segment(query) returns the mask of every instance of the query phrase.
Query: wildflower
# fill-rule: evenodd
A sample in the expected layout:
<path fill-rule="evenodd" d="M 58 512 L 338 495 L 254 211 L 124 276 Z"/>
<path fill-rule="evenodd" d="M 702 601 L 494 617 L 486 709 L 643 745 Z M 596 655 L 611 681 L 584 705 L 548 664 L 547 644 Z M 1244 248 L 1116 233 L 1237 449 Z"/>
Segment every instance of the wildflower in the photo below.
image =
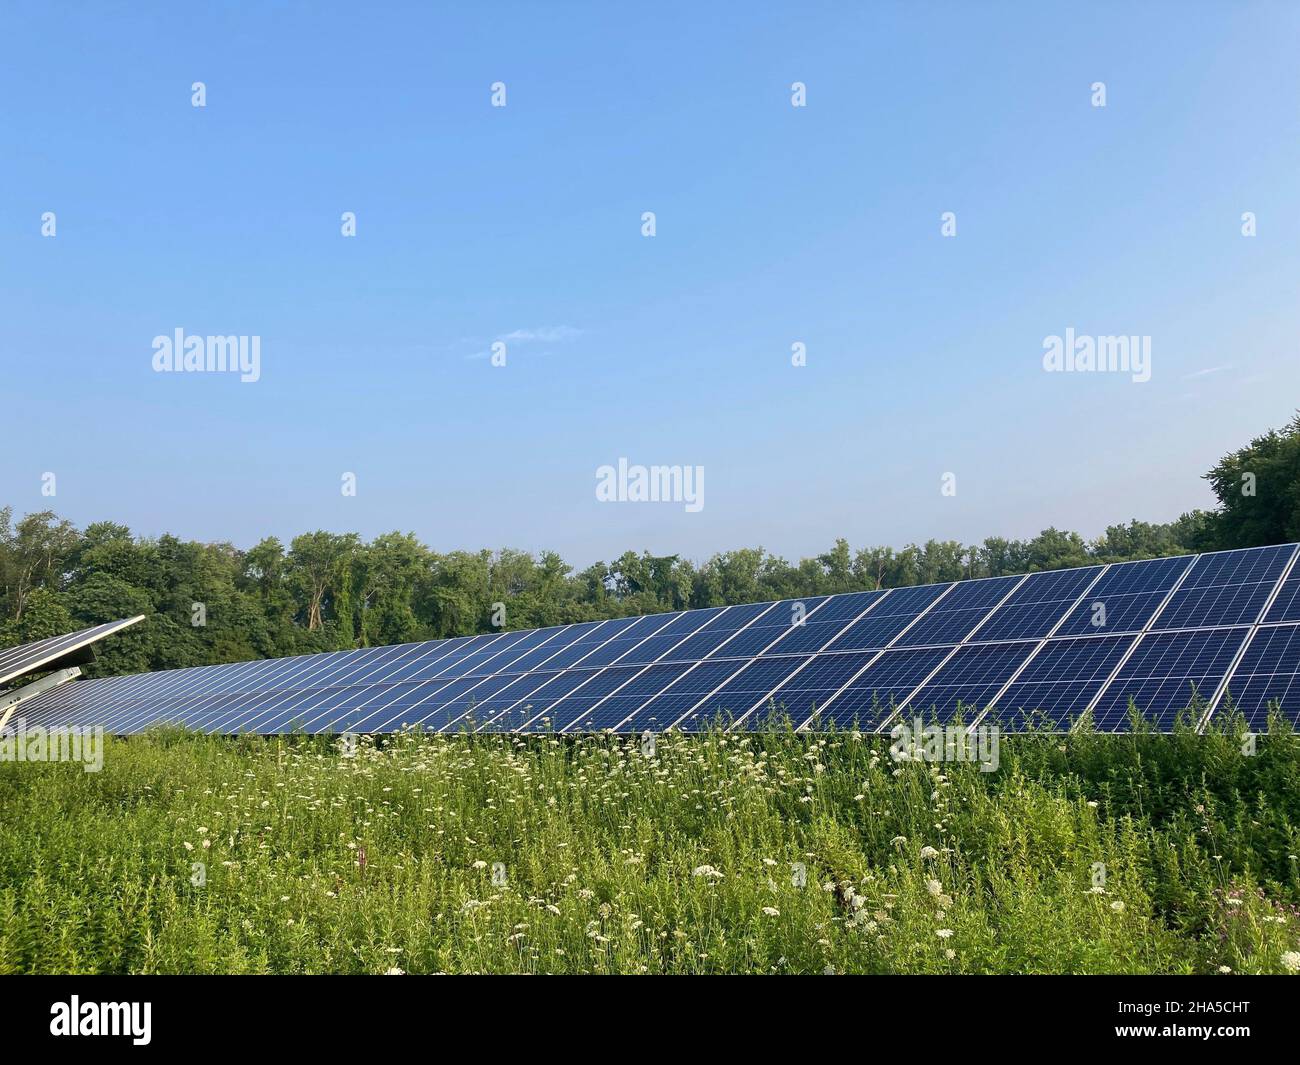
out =
<path fill-rule="evenodd" d="M 930 895 L 937 898 L 943 894 L 943 888 L 941 882 L 935 879 L 930 879 L 926 881 L 926 889 Z"/>
<path fill-rule="evenodd" d="M 780 911 L 775 907 L 768 906 L 762 908 L 763 914 L 770 917 L 776 917 L 780 915 Z"/>
<path fill-rule="evenodd" d="M 953 930 L 949 929 L 939 929 L 936 934 L 942 939 L 946 939 L 951 938 L 954 934 Z"/>
<path fill-rule="evenodd" d="M 704 877 L 715 879 L 720 879 L 725 875 L 710 865 L 702 865 L 695 868 L 692 875 L 697 878 Z"/>
<path fill-rule="evenodd" d="M 485 869 L 487 865 L 486 861 L 482 860 L 477 860 L 472 863 L 471 869 L 472 868 L 475 870 L 480 870 Z"/>
<path fill-rule="evenodd" d="M 385 975 L 406 975 L 405 971 L 398 967 L 393 966 L 386 970 Z"/>
<path fill-rule="evenodd" d="M 1119 900 L 1115 900 L 1110 905 L 1111 910 L 1116 913 L 1122 913 L 1125 908 L 1123 901 Z"/>
<path fill-rule="evenodd" d="M 922 847 L 920 854 L 920 858 L 933 858 L 937 857 L 939 852 L 931 846 L 927 845 Z"/>
<path fill-rule="evenodd" d="M 945 958 L 949 960 L 953 960 L 956 956 L 956 951 L 950 948 L 946 948 L 944 952 Z"/>
<path fill-rule="evenodd" d="M 188 851 L 193 851 L 193 845 L 189 842 L 184 840 L 183 844 L 184 848 Z"/>
<path fill-rule="evenodd" d="M 1282 954 L 1281 961 L 1284 968 L 1293 973 L 1300 972 L 1300 952 L 1291 951 Z"/>
<path fill-rule="evenodd" d="M 907 837 L 900 835 L 892 838 L 890 842 L 892 846 L 901 847 L 907 843 Z"/>
<path fill-rule="evenodd" d="M 1218 973 L 1226 975 L 1231 974 L 1233 970 L 1229 966 L 1225 965 L 1221 965 L 1217 969 Z"/>

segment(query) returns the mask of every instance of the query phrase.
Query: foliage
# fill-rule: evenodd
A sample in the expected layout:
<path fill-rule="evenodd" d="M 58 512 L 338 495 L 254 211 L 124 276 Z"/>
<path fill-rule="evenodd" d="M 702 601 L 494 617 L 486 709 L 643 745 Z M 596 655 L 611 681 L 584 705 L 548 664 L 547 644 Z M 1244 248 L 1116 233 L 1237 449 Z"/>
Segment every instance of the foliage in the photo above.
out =
<path fill-rule="evenodd" d="M 108 742 L 101 773 L 66 764 L 0 763 L 0 807 L 23 813 L 0 822 L 0 972 L 750 972 L 761 973 L 1284 972 L 1299 961 L 1300 743 L 1282 726 L 1244 756 L 1236 721 L 1211 734 L 1003 737 L 999 770 L 984 774 L 972 763 L 894 763 L 886 740 L 850 734 L 661 735 L 649 757 L 637 741 L 614 737 L 399 736 L 361 744 L 350 758 L 328 737 L 211 737 L 168 732 Z"/>

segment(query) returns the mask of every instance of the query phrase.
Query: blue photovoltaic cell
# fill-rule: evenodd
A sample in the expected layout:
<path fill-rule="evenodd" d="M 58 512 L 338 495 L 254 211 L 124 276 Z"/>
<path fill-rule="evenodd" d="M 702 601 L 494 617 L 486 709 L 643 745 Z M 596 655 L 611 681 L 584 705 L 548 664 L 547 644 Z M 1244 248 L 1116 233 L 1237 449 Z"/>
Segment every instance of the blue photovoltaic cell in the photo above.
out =
<path fill-rule="evenodd" d="M 521 673 L 545 667 L 545 663 L 563 649 L 591 634 L 601 624 L 597 622 L 562 627 L 550 640 L 526 651 L 502 668 L 501 672 Z"/>
<path fill-rule="evenodd" d="M 828 597 L 823 596 L 778 602 L 733 637 L 705 657 L 718 658 L 753 657 L 785 634 L 795 632 L 800 626 L 795 622 L 801 618 L 805 626 L 817 618 L 817 608 L 828 601 Z"/>
<path fill-rule="evenodd" d="M 1094 566 L 1080 569 L 1045 571 L 1032 574 L 1004 603 L 995 610 L 970 638 L 971 642 L 1041 638 L 1046 637 L 1101 571 L 1102 567 Z"/>
<path fill-rule="evenodd" d="M 895 704 L 906 698 L 951 651 L 951 647 L 934 648 L 904 649 L 886 651 L 869 667 L 854 679 L 845 690 L 818 714 L 817 721 L 820 726 L 841 728 L 859 727 L 874 731 L 892 716 Z"/>
<path fill-rule="evenodd" d="M 660 632 L 671 622 L 672 614 L 644 616 L 636 619 L 634 623 L 623 628 L 609 639 L 590 651 L 581 660 L 582 668 L 592 668 L 616 663 L 625 664 L 647 661 L 641 648 L 651 637 Z"/>
<path fill-rule="evenodd" d="M 967 723 L 983 710 L 1036 646 L 1033 642 L 967 645 L 959 649 L 913 697 L 904 709 L 905 714 L 918 716 L 928 721 L 932 717 L 945 722 L 953 718 L 960 707 Z"/>
<path fill-rule="evenodd" d="M 534 705 L 535 718 L 524 726 L 529 731 L 561 731 L 572 724 L 605 699 L 631 682 L 646 667 L 642 666 L 612 666 L 599 671 L 585 683 L 551 702 L 546 706 Z"/>
<path fill-rule="evenodd" d="M 1176 557 L 1112 565 L 1075 608 L 1057 632 L 1057 636 L 1086 635 L 1106 635 L 1142 631 L 1168 594 L 1196 556 Z"/>
<path fill-rule="evenodd" d="M 1269 623 L 1286 622 L 1300 622 L 1300 561 L 1298 561 L 1287 579 L 1282 585 L 1278 595 L 1268 612 L 1264 620 Z"/>
<path fill-rule="evenodd" d="M 685 731 L 702 729 L 717 721 L 727 722 L 741 718 L 792 673 L 810 659 L 810 656 L 791 656 L 780 658 L 756 658 L 674 726 Z"/>
<path fill-rule="evenodd" d="M 795 627 L 763 653 L 773 655 L 813 653 L 833 644 L 851 622 L 865 611 L 877 608 L 893 594 L 885 591 L 872 591 L 833 596 L 815 612 L 806 617 L 803 625 Z"/>
<path fill-rule="evenodd" d="M 1259 614 L 1276 597 L 1233 679 L 1232 693 L 1257 729 L 1275 697 L 1292 718 L 1298 716 L 1300 570 L 1277 587 L 1296 549 L 1292 545 L 981 580 L 706 609 L 561 626 L 65 683 L 24 700 L 17 708 L 31 726 L 97 725 L 125 735 L 168 723 L 208 733 L 391 732 L 408 726 L 434 731 L 698 729 L 720 717 L 744 730 L 767 727 L 773 710 L 804 728 L 888 725 L 893 706 L 951 714 L 958 701 L 976 709 L 1001 693 L 993 712 L 1006 728 L 1022 727 L 1028 714 L 1065 724 L 1097 697 L 1096 720 L 1101 728 L 1124 728 L 1129 695 L 1166 729 L 1190 697 L 1193 682 L 1206 699 L 1213 695 Z M 83 642 L 124 622 L 0 652 L 0 679 L 73 661 Z"/>
<path fill-rule="evenodd" d="M 683 674 L 681 678 L 639 707 L 619 730 L 635 733 L 646 731 L 663 731 L 672 725 L 715 689 L 746 666 L 745 660 L 706 660 Z"/>
<path fill-rule="evenodd" d="M 1152 626 L 1155 630 L 1254 623 L 1274 589 L 1294 550 L 1291 545 L 1202 555 Z"/>
<path fill-rule="evenodd" d="M 1300 719 L 1300 626 L 1290 625 L 1260 628 L 1255 634 L 1230 680 L 1224 702 L 1215 711 L 1216 715 L 1226 711 L 1228 696 L 1237 711 L 1241 713 L 1252 731 L 1261 732 L 1267 729 L 1270 704 L 1277 702 L 1282 712 L 1293 725 Z"/>
<path fill-rule="evenodd" d="M 1135 639 L 1134 635 L 1101 637 L 1082 637 L 1049 641 L 997 701 L 991 713 L 1004 728 L 1020 728 L 1031 718 L 1041 726 L 1052 724 L 1065 728 L 1083 711 L 1098 692 Z M 1037 718 L 1040 712 L 1047 720 Z"/>
<path fill-rule="evenodd" d="M 1162 729 L 1171 728 L 1178 713 L 1192 702 L 1193 688 L 1202 699 L 1209 701 L 1224 678 L 1249 629 L 1239 628 L 1183 633 L 1147 633 L 1105 692 L 1092 712 L 1096 726 L 1101 731 L 1125 731 L 1128 726 L 1128 706 L 1130 697 L 1142 713 Z"/>
<path fill-rule="evenodd" d="M 824 704 L 876 656 L 877 652 L 828 653 L 815 656 L 808 665 L 792 676 L 773 693 L 775 712 L 782 719 L 787 718 L 797 727 L 806 721 L 816 708 Z M 762 727 L 761 721 L 773 713 L 773 704 L 765 704 L 754 711 L 758 720 L 752 727 Z"/>
<path fill-rule="evenodd" d="M 529 731 L 545 730 L 552 722 L 548 712 L 562 698 L 592 680 L 600 671 L 576 668 L 567 670 L 555 675 L 524 697 L 499 717 L 488 719 L 485 713 L 475 715 L 482 729 L 488 731 L 515 731 L 523 729 L 536 721 L 536 727 L 530 727 Z M 484 707 L 495 706 L 494 700 L 484 700 Z M 454 732 L 456 721 L 448 722 L 448 729 Z"/>
<path fill-rule="evenodd" d="M 610 695 L 598 704 L 591 703 L 581 716 L 574 717 L 563 727 L 569 731 L 598 731 L 619 728 L 628 716 L 634 713 L 670 684 L 684 676 L 693 667 L 691 662 L 656 664 L 642 667 L 640 672 L 615 693 Z M 584 689 L 577 694 L 586 695 Z"/>
<path fill-rule="evenodd" d="M 726 608 L 716 607 L 671 615 L 672 620 L 662 629 L 639 645 L 636 650 L 636 659 L 643 663 L 676 658 L 674 651 L 681 643 L 719 618 Z"/>
<path fill-rule="evenodd" d="M 959 582 L 949 594 L 938 600 L 926 615 L 899 637 L 895 646 L 915 646 L 960 643 L 989 615 L 992 609 L 1023 579 L 1022 575 Z"/>
<path fill-rule="evenodd" d="M 708 657 L 711 653 L 726 654 L 731 638 L 770 609 L 772 605 L 759 603 L 728 607 L 708 625 L 697 631 L 661 657 L 660 661 L 693 661 Z"/>
<path fill-rule="evenodd" d="M 866 615 L 845 630 L 830 646 L 837 650 L 881 649 L 890 643 L 951 585 L 943 584 L 892 589 L 887 597 Z"/>

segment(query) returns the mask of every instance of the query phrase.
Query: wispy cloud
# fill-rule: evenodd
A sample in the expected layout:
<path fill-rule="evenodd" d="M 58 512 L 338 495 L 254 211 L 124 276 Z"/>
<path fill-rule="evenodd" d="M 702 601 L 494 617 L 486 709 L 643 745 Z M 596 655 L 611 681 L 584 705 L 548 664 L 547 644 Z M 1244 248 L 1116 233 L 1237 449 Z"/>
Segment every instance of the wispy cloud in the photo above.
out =
<path fill-rule="evenodd" d="M 583 330 L 567 325 L 558 325 L 516 329 L 493 338 L 493 342 L 501 342 L 514 346 L 538 343 L 550 344 L 568 341 L 582 335 Z M 480 350 L 466 357 L 470 359 L 479 359 L 488 358 L 491 353 L 489 345 L 489 350 Z"/>
<path fill-rule="evenodd" d="M 1192 372 L 1183 376 L 1182 380 L 1191 380 L 1208 376 L 1228 371 L 1234 369 L 1233 363 L 1224 365 L 1206 368 Z"/>

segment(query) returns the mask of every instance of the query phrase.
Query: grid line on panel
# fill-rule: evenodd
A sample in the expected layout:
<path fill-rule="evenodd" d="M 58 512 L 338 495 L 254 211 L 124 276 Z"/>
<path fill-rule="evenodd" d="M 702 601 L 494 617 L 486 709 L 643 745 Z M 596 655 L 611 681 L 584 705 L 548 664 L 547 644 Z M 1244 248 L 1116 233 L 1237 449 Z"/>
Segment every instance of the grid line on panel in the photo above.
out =
<path fill-rule="evenodd" d="M 970 640 L 980 627 L 1030 579 L 1031 574 L 1026 574 L 1017 582 L 968 630 L 963 639 L 953 646 L 950 650 L 920 683 L 913 688 L 895 707 L 893 711 L 878 727 L 876 731 L 882 733 L 909 705 L 911 701 L 958 653 Z"/>
<path fill-rule="evenodd" d="M 645 700 L 642 707 L 668 692 L 673 686 L 682 681 L 701 666 L 705 661 L 716 662 L 726 661 L 726 658 L 717 658 L 707 657 L 692 664 L 685 673 L 671 681 L 656 693 Z M 780 631 L 765 645 L 751 656 L 748 660 L 751 661 L 760 657 L 763 653 L 786 635 L 788 628 L 782 627 Z M 725 678 L 695 704 L 703 701 L 708 698 L 734 676 L 740 670 L 735 670 Z M 831 602 L 831 597 L 826 597 L 805 616 L 805 623 L 816 615 L 821 608 Z M 612 731 L 617 731 L 640 712 L 640 708 L 629 713 L 613 727 Z M 783 600 L 773 604 L 774 608 L 782 603 L 796 602 L 800 600 Z M 733 639 L 745 630 L 739 630 L 729 639 Z M 885 596 L 880 596 L 875 602 L 882 600 Z M 731 661 L 741 661 L 739 658 Z"/>
<path fill-rule="evenodd" d="M 422 644 L 398 645 L 397 654 L 341 659 L 334 661 L 332 680 L 367 679 L 382 671 L 380 680 L 390 678 L 395 672 L 413 667 L 420 671 L 438 667 L 427 679 L 431 685 L 456 663 L 497 644 L 499 633 L 486 640 L 476 637 Z M 263 729 L 276 719 L 270 715 L 283 714 L 295 698 L 310 698 L 312 707 L 349 689 L 349 685 L 333 685 L 320 683 L 330 673 L 318 670 L 296 671 L 286 676 L 282 688 L 250 692 L 251 703 L 237 712 L 230 704 L 232 699 L 223 697 L 192 723 L 195 727 L 205 727 L 215 731 L 235 713 L 244 713 L 244 724 Z M 375 684 L 372 679 L 365 687 Z"/>
<path fill-rule="evenodd" d="M 841 692 L 851 684 L 858 676 L 872 665 L 908 631 L 924 617 L 956 587 L 957 582 L 952 582 L 936 597 L 931 601 L 881 648 L 823 704 L 822 709 L 832 704 Z M 783 686 L 810 664 L 811 660 L 804 663 L 757 701 L 726 730 L 733 731 L 737 728 L 761 707 L 773 699 Z M 832 650 L 831 645 L 851 626 L 846 626 L 822 649 L 823 653 Z M 887 594 L 862 613 L 864 617 L 869 614 L 876 605 L 889 599 Z M 857 618 L 850 624 L 856 624 Z"/>
<path fill-rule="evenodd" d="M 814 652 L 809 652 L 809 662 L 812 655 L 830 650 L 838 639 L 856 623 L 874 612 L 882 604 L 890 600 L 893 589 L 885 589 L 883 594 L 873 599 L 860 611 L 849 617 L 844 619 L 839 629 Z M 676 718 L 668 727 L 674 729 L 752 663 L 748 663 L 742 669 L 719 685 Z M 729 726 L 727 731 L 731 731 L 749 717 L 762 700 L 752 706 Z M 788 680 L 807 666 L 808 662 L 805 662 L 784 679 Z M 783 632 L 769 647 L 773 646 L 786 636 Z M 768 656 L 769 661 L 775 658 L 784 656 Z M 757 662 L 760 656 L 755 656 L 753 661 Z M 797 659 L 800 655 L 789 656 Z"/>
<path fill-rule="evenodd" d="M 628 679 L 621 685 L 603 697 L 572 721 L 558 731 L 566 732 L 575 727 L 582 721 L 590 716 L 605 702 L 616 695 L 629 684 L 636 680 L 651 667 L 657 664 L 664 664 L 669 660 L 665 659 L 651 662 L 644 664 L 638 672 Z M 725 647 L 727 643 L 733 640 L 776 608 L 780 601 L 769 604 L 765 609 L 757 613 L 738 628 L 734 630 L 715 647 L 709 651 L 710 655 Z M 697 665 L 708 656 L 702 655 L 691 663 L 692 668 Z M 729 608 L 718 616 L 719 620 L 727 616 Z M 566 698 L 567 694 L 552 705 L 552 709 Z M 697 635 L 699 630 L 691 636 Z"/>
<path fill-rule="evenodd" d="M 1198 555 L 1180 574 L 1178 578 L 1169 589 L 1159 605 L 1140 632 L 1135 640 L 1118 662 L 1105 682 L 1081 713 L 1072 730 L 1077 730 L 1088 718 L 1114 682 L 1116 678 L 1144 640 L 1166 605 L 1194 569 L 1202 556 Z"/>
<path fill-rule="evenodd" d="M 1252 643 L 1261 624 L 1279 595 L 1283 586 L 1296 565 L 1297 556 L 1300 555 L 1300 545 L 1297 545 L 1293 550 L 1272 591 L 1258 612 L 1245 641 L 1239 649 L 1228 670 L 1212 697 L 1198 725 L 1197 731 L 1203 733 L 1229 686 L 1230 682 Z"/>
<path fill-rule="evenodd" d="M 959 707 L 987 707 L 992 694 L 1001 688 L 1007 677 L 1026 661 L 1035 646 L 1034 639 L 1013 643 L 983 644 L 974 642 L 961 645 L 920 685 L 906 696 L 908 703 L 917 703 L 916 712 L 942 713 L 945 724 L 949 723 Z M 897 717 L 908 709 L 908 704 L 900 704 L 895 713 L 881 725 L 878 731 L 883 732 Z"/>
<path fill-rule="evenodd" d="M 1000 699 L 1043 650 L 1077 608 L 1088 596 L 1110 568 L 1112 564 L 1108 563 L 1103 565 L 1077 597 L 1066 606 L 1062 614 L 1051 628 L 1041 639 L 1038 644 L 1001 688 L 989 701 L 988 705 L 977 714 L 969 727 L 968 732 L 972 732 L 983 720 Z"/>

